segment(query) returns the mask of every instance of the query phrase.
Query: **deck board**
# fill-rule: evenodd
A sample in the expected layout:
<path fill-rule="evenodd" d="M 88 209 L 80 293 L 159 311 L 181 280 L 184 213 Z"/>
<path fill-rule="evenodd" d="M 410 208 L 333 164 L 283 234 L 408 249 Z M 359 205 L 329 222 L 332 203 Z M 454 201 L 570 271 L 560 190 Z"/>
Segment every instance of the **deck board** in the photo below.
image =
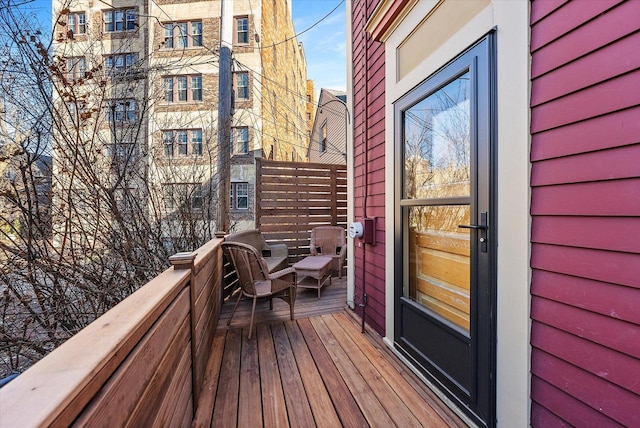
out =
<path fill-rule="evenodd" d="M 344 427 L 357 427 L 366 426 L 366 420 L 360 409 L 341 376 L 324 345 L 313 328 L 309 318 L 304 318 L 297 322 L 304 336 L 311 353 L 315 361 L 316 366 L 328 390 L 331 391 L 330 396 L 341 422 Z"/>
<path fill-rule="evenodd" d="M 285 328 L 283 323 L 278 323 L 271 326 L 281 377 L 289 419 L 290 426 L 295 427 L 306 427 L 314 425 L 314 421 L 313 416 L 307 395 L 305 392 L 300 373 L 294 357 L 292 348 L 286 333 Z"/>
<path fill-rule="evenodd" d="M 322 298 L 307 290 L 299 290 L 295 307 L 295 321 L 289 320 L 289 307 L 285 302 L 274 300 L 274 310 L 269 310 L 268 302 L 259 303 L 256 312 L 256 330 L 251 340 L 247 340 L 251 304 L 248 300 L 241 302 L 230 326 L 226 325 L 236 298 L 223 305 L 199 405 L 208 406 L 200 409 L 194 426 L 334 427 L 393 426 L 405 427 L 420 426 L 436 427 L 465 426 L 463 422 L 441 403 L 387 348 L 376 333 L 368 328 L 364 335 L 352 313 L 346 306 L 346 280 L 333 278 L 333 284 L 323 288 Z"/>
<path fill-rule="evenodd" d="M 242 350 L 240 372 L 239 404 L 238 413 L 238 426 L 245 427 L 262 427 L 262 402 L 260 390 L 260 382 L 258 356 L 258 348 L 257 341 L 253 340 L 248 340 L 246 336 L 242 337 Z"/>
<path fill-rule="evenodd" d="M 362 377 L 350 355 L 345 352 L 325 323 L 322 317 L 313 317 L 311 320 L 313 326 L 324 344 L 338 370 L 348 387 L 370 426 L 378 426 L 391 427 L 396 426 L 390 416 L 385 410 L 373 391 L 368 381 Z"/>
<path fill-rule="evenodd" d="M 283 388 L 282 387 L 281 376 L 277 361 L 273 340 L 270 328 L 267 324 L 262 324 L 257 326 L 258 335 L 257 335 L 259 354 L 261 387 L 263 403 L 263 418 L 265 427 L 289 427 Z"/>
<path fill-rule="evenodd" d="M 419 425 L 418 420 L 400 398 L 398 394 L 389 384 L 391 376 L 384 377 L 377 366 L 371 361 L 366 353 L 362 351 L 362 344 L 356 344 L 352 338 L 345 332 L 339 322 L 331 316 L 323 316 L 322 319 L 336 337 L 342 337 L 340 344 L 343 349 L 345 354 L 351 357 L 354 366 L 360 373 L 365 382 L 369 379 L 381 379 L 382 381 L 368 383 L 372 391 L 380 402 L 384 409 L 391 419 L 398 427 L 415 426 Z M 340 322 L 347 322 L 341 318 Z"/>
<path fill-rule="evenodd" d="M 241 352 L 241 339 L 242 331 L 238 330 L 230 330 L 228 333 L 221 365 L 218 387 L 213 412 L 213 421 L 215 421 L 217 426 L 236 426 L 237 422 L 239 380 L 240 358 Z"/>
<path fill-rule="evenodd" d="M 314 417 L 316 425 L 320 428 L 332 428 L 340 425 L 340 420 L 332 403 L 330 395 L 314 362 L 313 358 L 297 323 L 290 321 L 285 323 L 285 327 L 294 352 L 295 357 L 304 386 Z"/>

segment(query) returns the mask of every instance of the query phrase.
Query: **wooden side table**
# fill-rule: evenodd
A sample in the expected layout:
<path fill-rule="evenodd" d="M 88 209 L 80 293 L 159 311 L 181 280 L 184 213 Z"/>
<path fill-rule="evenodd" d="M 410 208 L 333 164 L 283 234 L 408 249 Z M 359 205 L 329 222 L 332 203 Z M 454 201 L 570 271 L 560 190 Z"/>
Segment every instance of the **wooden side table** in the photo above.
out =
<path fill-rule="evenodd" d="M 328 281 L 331 285 L 331 266 L 332 258 L 324 256 L 309 256 L 294 264 L 293 267 L 295 269 L 298 280 L 297 285 L 298 287 L 307 288 L 316 288 L 318 291 L 318 297 L 319 299 L 322 286 Z"/>

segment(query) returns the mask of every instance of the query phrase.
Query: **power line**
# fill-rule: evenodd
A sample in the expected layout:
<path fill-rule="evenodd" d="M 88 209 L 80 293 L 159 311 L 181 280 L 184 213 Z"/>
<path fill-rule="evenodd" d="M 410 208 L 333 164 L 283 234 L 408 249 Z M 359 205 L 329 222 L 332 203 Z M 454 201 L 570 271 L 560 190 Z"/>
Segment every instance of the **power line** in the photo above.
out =
<path fill-rule="evenodd" d="M 300 32 L 289 37 L 282 41 L 266 46 L 259 47 L 257 48 L 262 50 L 266 49 L 283 44 L 291 40 L 295 39 L 299 36 L 309 31 L 322 22 L 335 12 L 346 0 L 343 0 L 338 4 L 328 13 L 319 20 L 311 25 L 311 26 Z"/>

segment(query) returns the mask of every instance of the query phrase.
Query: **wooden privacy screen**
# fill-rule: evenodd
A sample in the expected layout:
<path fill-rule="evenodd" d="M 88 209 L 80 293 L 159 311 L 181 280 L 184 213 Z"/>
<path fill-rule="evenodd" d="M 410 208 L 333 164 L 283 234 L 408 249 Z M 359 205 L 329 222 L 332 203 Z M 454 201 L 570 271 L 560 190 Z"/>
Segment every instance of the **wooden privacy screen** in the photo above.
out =
<path fill-rule="evenodd" d="M 256 163 L 256 228 L 260 229 L 267 240 L 285 242 L 289 248 L 289 264 L 293 263 L 310 254 L 309 246 L 311 229 L 316 226 L 325 225 L 336 225 L 346 228 L 347 216 L 347 174 L 345 165 L 335 165 L 310 163 L 273 161 L 257 158 Z"/>

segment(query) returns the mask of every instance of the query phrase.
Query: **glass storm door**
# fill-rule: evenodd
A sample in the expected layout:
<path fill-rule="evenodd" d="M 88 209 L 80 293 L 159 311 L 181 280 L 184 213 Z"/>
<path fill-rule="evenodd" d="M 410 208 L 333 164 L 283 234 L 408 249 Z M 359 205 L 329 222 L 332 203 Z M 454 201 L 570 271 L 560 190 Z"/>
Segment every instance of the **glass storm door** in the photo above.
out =
<path fill-rule="evenodd" d="M 491 40 L 488 36 L 400 99 L 395 106 L 397 156 L 396 167 L 396 282 L 395 338 L 396 346 L 422 369 L 425 375 L 445 392 L 478 423 L 490 426 L 494 424 L 495 381 L 494 299 L 495 220 L 492 216 L 491 133 Z"/>

